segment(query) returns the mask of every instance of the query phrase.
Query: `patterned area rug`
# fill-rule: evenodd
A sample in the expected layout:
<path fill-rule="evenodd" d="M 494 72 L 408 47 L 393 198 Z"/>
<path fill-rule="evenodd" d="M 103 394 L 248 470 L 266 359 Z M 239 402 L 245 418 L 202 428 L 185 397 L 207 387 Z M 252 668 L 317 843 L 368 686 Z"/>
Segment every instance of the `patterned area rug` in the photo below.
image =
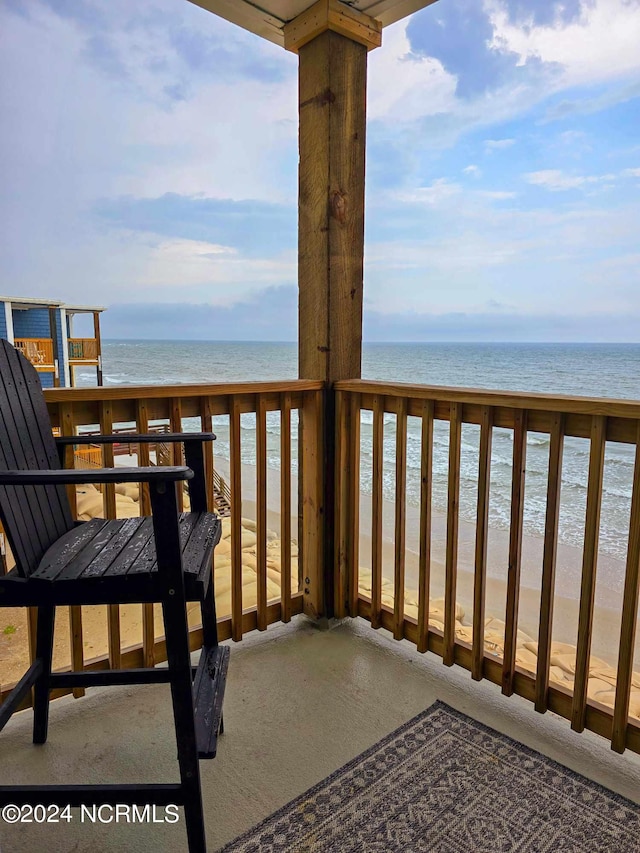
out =
<path fill-rule="evenodd" d="M 223 853 L 301 853 L 308 850 L 329 853 L 492 853 L 499 851 L 530 853 L 634 853 L 640 852 L 640 807 L 439 702 L 438 702 L 226 847 Z"/>

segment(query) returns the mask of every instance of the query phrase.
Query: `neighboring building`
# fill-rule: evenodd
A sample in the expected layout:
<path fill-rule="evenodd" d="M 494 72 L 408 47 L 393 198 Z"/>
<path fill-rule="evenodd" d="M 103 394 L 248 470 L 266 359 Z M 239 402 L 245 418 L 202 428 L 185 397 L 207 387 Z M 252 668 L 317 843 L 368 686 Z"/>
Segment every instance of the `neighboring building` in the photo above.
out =
<path fill-rule="evenodd" d="M 100 326 L 100 314 L 105 308 L 86 306 L 72 306 L 58 301 L 19 297 L 0 297 L 0 337 L 8 340 L 32 362 L 39 374 L 43 387 L 72 387 L 75 383 L 75 371 L 77 367 L 95 367 L 97 384 L 102 386 L 102 372 Z M 73 336 L 73 320 L 77 314 L 93 314 L 93 337 L 77 338 Z"/>

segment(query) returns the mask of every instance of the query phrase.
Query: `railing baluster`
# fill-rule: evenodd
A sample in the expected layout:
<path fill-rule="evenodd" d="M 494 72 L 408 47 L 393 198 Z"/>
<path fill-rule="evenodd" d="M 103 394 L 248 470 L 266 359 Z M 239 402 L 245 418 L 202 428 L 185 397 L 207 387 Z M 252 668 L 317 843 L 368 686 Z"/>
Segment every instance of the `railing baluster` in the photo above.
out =
<path fill-rule="evenodd" d="M 383 449 L 384 427 L 384 398 L 376 395 L 373 401 L 372 470 L 372 519 L 371 548 L 372 568 L 371 591 L 371 626 L 377 630 L 381 625 L 382 556 L 382 515 L 383 499 L 382 495 L 383 479 Z"/>
<path fill-rule="evenodd" d="M 348 599 L 347 554 L 349 533 L 347 527 L 349 496 L 349 480 L 347 475 L 349 446 L 348 442 L 349 424 L 349 396 L 342 392 L 336 392 L 335 399 L 336 422 L 335 441 L 335 468 L 334 481 L 335 489 L 334 512 L 334 522 L 336 533 L 334 540 L 334 561 L 336 568 L 334 583 L 334 607 L 336 619 L 348 616 Z"/>
<path fill-rule="evenodd" d="M 76 426 L 74 422 L 74 416 L 72 404 L 63 403 L 59 405 L 60 427 L 61 437 L 74 436 L 76 433 Z M 76 488 L 72 485 L 67 485 L 66 489 L 72 516 L 77 519 L 77 499 Z M 64 468 L 75 468 L 74 446 L 70 445 L 65 448 L 64 455 Z"/>
<path fill-rule="evenodd" d="M 114 669 L 120 669 L 121 654 L 120 607 L 116 603 L 107 606 L 107 615 L 108 647 L 110 666 Z M 116 493 L 114 484 L 103 484 L 103 493 L 105 518 L 116 519 Z M 112 434 L 113 428 L 112 409 L 110 401 L 103 401 L 99 403 L 100 430 L 101 434 Z M 114 468 L 114 450 L 112 444 L 105 444 L 102 448 L 104 468 Z"/>
<path fill-rule="evenodd" d="M 264 631 L 267 627 L 267 508 L 267 452 L 266 407 L 264 395 L 257 395 L 256 404 L 256 530 L 257 542 L 256 546 L 257 564 L 257 618 L 258 630 Z"/>
<path fill-rule="evenodd" d="M 69 606 L 69 629 L 71 664 L 73 670 L 82 670 L 84 666 L 83 641 L 82 608 L 78 605 Z M 71 405 L 62 403 L 60 409 L 61 435 L 66 436 L 72 436 L 76 434 L 74 422 L 73 409 Z M 77 503 L 75 486 L 67 486 L 67 491 L 73 517 L 77 519 Z M 75 467 L 75 460 L 73 446 L 66 447 L 65 456 L 65 467 L 71 468 Z M 74 687 L 72 691 L 74 698 L 79 698 L 85 695 L 85 689 L 81 687 Z"/>
<path fill-rule="evenodd" d="M 418 627 L 417 648 L 418 652 L 426 652 L 428 648 L 430 579 L 431 557 L 432 494 L 433 438 L 434 412 L 434 404 L 432 400 L 427 400 L 422 403 L 421 444 L 421 472 L 419 566 L 418 579 Z"/>
<path fill-rule="evenodd" d="M 549 670 L 551 651 L 555 580 L 561 486 L 563 449 L 564 443 L 564 415 L 555 413 L 551 427 L 544 544 L 537 663 L 535 699 L 535 709 L 542 713 L 547 710 L 548 704 Z"/>
<path fill-rule="evenodd" d="M 154 607 L 152 603 L 142 604 L 143 653 L 144 667 L 155 667 L 155 638 Z M 139 399 L 136 404 L 136 428 L 139 433 L 144 434 L 149 432 L 148 403 L 147 399 Z M 148 484 L 142 482 L 139 487 L 140 516 L 151 516 L 151 504 Z M 148 467 L 150 463 L 150 452 L 148 444 L 139 444 L 138 449 L 138 464 L 142 467 Z"/>
<path fill-rule="evenodd" d="M 515 670 L 515 658 L 516 654 L 521 566 L 525 488 L 526 451 L 527 429 L 527 410 L 517 410 L 514 415 L 513 455 L 512 472 L 511 506 L 505 624 L 505 642 L 502 673 L 502 693 L 507 696 L 512 695 Z"/>
<path fill-rule="evenodd" d="M 304 395 L 300 411 L 300 422 L 298 435 L 300 482 L 299 490 L 300 539 L 304 587 L 304 612 L 314 619 L 324 611 L 325 603 L 324 573 L 328 568 L 324 562 L 324 538 L 325 530 L 324 507 L 325 498 L 323 485 L 324 433 L 323 392 L 313 392 Z"/>
<path fill-rule="evenodd" d="M 450 403 L 450 412 L 449 460 L 448 465 L 448 499 L 445 574 L 445 598 L 443 662 L 448 666 L 453 665 L 455 650 L 455 616 L 458 542 L 461 440 L 462 424 L 462 403 Z"/>
<path fill-rule="evenodd" d="M 336 530 L 334 541 L 334 558 L 336 566 L 334 599 L 335 615 L 339 618 L 348 615 L 355 617 L 358 611 L 359 510 L 360 397 L 356 394 L 343 394 L 336 393 L 335 473 L 335 489 L 334 514 Z"/>
<path fill-rule="evenodd" d="M 232 620 L 232 637 L 234 641 L 240 641 L 243 635 L 242 612 L 242 528 L 241 524 L 242 514 L 242 485 L 241 481 L 242 473 L 240 417 L 240 410 L 238 398 L 234 396 L 231 401 L 230 424 L 230 463 L 231 497 L 231 569 L 232 577 L 231 598 Z"/>
<path fill-rule="evenodd" d="M 405 398 L 399 402 L 396 420 L 396 478 L 395 509 L 395 541 L 394 578 L 394 639 L 402 639 L 404 635 L 405 572 L 406 512 L 406 458 L 407 436 L 407 402 Z"/>
<path fill-rule="evenodd" d="M 171 400 L 170 423 L 171 431 L 177 433 L 182 433 L 182 410 L 180 398 L 175 397 Z M 173 464 L 179 466 L 184 464 L 184 456 L 182 444 L 174 444 L 172 451 Z M 179 512 L 184 512 L 184 498 L 185 494 L 184 487 L 184 483 L 179 483 L 177 491 L 177 503 Z M 159 462 L 158 457 L 155 462 Z"/>
<path fill-rule="evenodd" d="M 483 678 L 484 646 L 484 629 L 487 563 L 488 519 L 489 509 L 493 416 L 493 409 L 483 405 L 481 413 L 481 425 L 479 449 L 477 511 L 476 526 L 473 611 L 472 657 L 471 673 L 474 680 L 479 681 Z"/>
<path fill-rule="evenodd" d="M 215 502 L 214 485 L 214 442 L 208 441 L 203 444 L 204 452 L 205 475 L 206 483 L 207 505 L 209 512 L 215 512 L 216 508 Z M 213 422 L 211 401 L 210 397 L 206 396 L 202 398 L 200 406 L 201 420 L 201 428 L 203 432 L 213 432 Z"/>
<path fill-rule="evenodd" d="M 639 423 L 636 444 L 634 473 L 626 567 L 616 685 L 616 691 L 612 733 L 612 749 L 620 753 L 625 750 L 632 674 L 633 668 L 637 618 L 640 584 L 640 425 Z"/>
<path fill-rule="evenodd" d="M 579 732 L 583 730 L 585 725 L 590 653 L 594 613 L 596 573 L 602 493 L 606 439 L 606 418 L 602 416 L 594 416 L 592 420 L 585 528 L 585 540 L 583 557 L 575 675 L 571 719 L 571 728 Z"/>
<path fill-rule="evenodd" d="M 281 395 L 280 401 L 281 413 L 281 557 L 281 605 L 282 621 L 288 623 L 291 619 L 291 496 L 291 394 L 287 392 Z"/>
<path fill-rule="evenodd" d="M 349 589 L 349 604 L 351 616 L 356 617 L 358 612 L 359 556 L 359 546 L 360 470 L 360 439 L 361 399 L 359 394 L 350 394 L 349 464 L 348 468 L 350 488 L 349 511 L 348 517 L 349 519 L 348 530 L 352 532 L 348 538 L 349 552 L 349 570 L 350 574 Z"/>

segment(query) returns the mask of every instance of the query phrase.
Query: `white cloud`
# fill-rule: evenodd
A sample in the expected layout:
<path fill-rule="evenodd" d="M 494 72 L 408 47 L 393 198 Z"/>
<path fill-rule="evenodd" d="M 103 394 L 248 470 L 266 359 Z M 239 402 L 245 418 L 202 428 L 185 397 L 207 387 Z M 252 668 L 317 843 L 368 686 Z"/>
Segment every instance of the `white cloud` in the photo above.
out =
<path fill-rule="evenodd" d="M 583 4 L 581 17 L 569 24 L 523 26 L 509 21 L 505 0 L 491 0 L 487 5 L 496 28 L 494 42 L 520 55 L 523 62 L 529 58 L 537 58 L 546 63 L 557 63 L 565 69 L 558 88 L 603 81 L 637 72 L 640 67 L 640 16 L 637 3 L 626 0 L 597 0 L 592 4 Z"/>
<path fill-rule="evenodd" d="M 598 175 L 572 175 L 556 169 L 549 169 L 526 173 L 523 177 L 528 183 L 543 187 L 553 192 L 585 188 L 595 185 L 609 186 L 618 181 L 620 177 L 640 177 L 640 169 L 625 169 L 620 174 L 609 173 Z"/>
<path fill-rule="evenodd" d="M 406 124 L 424 116 L 451 112 L 455 107 L 456 78 L 445 70 L 439 60 L 413 54 L 407 34 L 407 19 L 384 29 L 382 48 L 373 51 L 368 58 L 368 98 L 367 113 L 369 119 Z"/>
<path fill-rule="evenodd" d="M 485 140 L 484 144 L 486 150 L 490 152 L 494 151 L 507 149 L 515 144 L 516 140 L 512 138 L 506 138 L 504 139 L 497 139 L 499 140 L 489 139 Z"/>
<path fill-rule="evenodd" d="M 413 190 L 405 191 L 396 194 L 397 200 L 406 203 L 410 203 L 425 204 L 431 206 L 439 206 L 451 198 L 458 195 L 462 192 L 462 188 L 459 184 L 451 183 L 444 178 L 440 178 L 433 181 L 429 186 L 421 187 L 417 187 Z"/>
<path fill-rule="evenodd" d="M 500 201 L 513 199 L 517 197 L 517 193 L 514 191 L 479 191 L 477 194 L 481 197 L 491 201 L 492 200 Z"/>
<path fill-rule="evenodd" d="M 470 175 L 470 176 L 478 178 L 482 176 L 482 170 L 478 166 L 474 164 L 470 164 L 461 171 L 466 174 Z"/>
<path fill-rule="evenodd" d="M 296 281 L 296 259 L 294 253 L 284 253 L 282 257 L 274 259 L 249 259 L 240 257 L 233 249 L 199 241 L 183 240 L 168 240 L 147 248 L 145 266 L 138 282 L 129 282 L 137 290 L 154 290 L 154 302 L 175 301 L 179 292 L 179 299 L 191 302 L 201 301 L 204 294 L 217 304 L 232 304 L 266 286 Z M 167 289 L 169 293 L 160 293 L 157 289 Z"/>

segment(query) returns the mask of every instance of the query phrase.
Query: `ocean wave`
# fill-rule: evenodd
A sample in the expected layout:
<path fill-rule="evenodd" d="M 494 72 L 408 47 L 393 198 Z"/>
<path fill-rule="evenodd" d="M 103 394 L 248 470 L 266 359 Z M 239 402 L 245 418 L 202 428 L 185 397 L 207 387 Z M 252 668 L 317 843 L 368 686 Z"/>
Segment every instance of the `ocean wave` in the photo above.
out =
<path fill-rule="evenodd" d="M 527 445 L 531 447 L 545 447 L 550 445 L 550 437 L 545 435 L 537 435 L 527 434 Z"/>

